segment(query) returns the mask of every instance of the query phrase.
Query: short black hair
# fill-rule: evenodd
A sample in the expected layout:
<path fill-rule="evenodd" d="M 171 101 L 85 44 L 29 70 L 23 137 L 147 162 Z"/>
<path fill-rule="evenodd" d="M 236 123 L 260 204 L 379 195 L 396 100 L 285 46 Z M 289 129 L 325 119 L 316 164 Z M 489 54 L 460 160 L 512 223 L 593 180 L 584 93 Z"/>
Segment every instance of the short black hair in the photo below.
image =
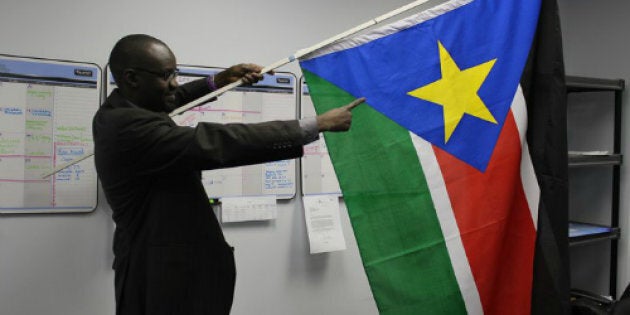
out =
<path fill-rule="evenodd" d="M 166 44 L 157 38 L 144 34 L 131 34 L 120 39 L 114 46 L 110 54 L 109 61 L 109 67 L 116 82 L 120 87 L 123 70 L 132 67 L 137 66 L 140 60 L 146 58 L 145 52 L 147 47 L 152 44 L 160 44 L 166 46 Z"/>

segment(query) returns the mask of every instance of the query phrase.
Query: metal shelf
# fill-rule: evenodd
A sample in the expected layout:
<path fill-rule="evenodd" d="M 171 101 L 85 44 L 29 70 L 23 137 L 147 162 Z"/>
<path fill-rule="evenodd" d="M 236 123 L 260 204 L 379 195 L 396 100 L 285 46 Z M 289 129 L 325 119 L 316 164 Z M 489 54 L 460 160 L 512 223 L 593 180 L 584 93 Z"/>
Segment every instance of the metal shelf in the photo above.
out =
<path fill-rule="evenodd" d="M 625 85 L 625 81 L 622 79 L 607 79 L 593 78 L 574 76 L 566 76 L 566 82 L 567 92 L 586 92 L 609 91 L 620 91 L 624 90 Z"/>
<path fill-rule="evenodd" d="M 623 156 L 620 154 L 607 154 L 601 155 L 579 154 L 569 154 L 568 158 L 570 167 L 583 166 L 609 165 L 621 165 L 623 161 Z"/>
<path fill-rule="evenodd" d="M 582 245 L 603 240 L 607 240 L 618 239 L 620 235 L 620 230 L 618 227 L 614 227 L 592 224 L 577 222 L 569 222 L 569 245 L 572 246 Z"/>

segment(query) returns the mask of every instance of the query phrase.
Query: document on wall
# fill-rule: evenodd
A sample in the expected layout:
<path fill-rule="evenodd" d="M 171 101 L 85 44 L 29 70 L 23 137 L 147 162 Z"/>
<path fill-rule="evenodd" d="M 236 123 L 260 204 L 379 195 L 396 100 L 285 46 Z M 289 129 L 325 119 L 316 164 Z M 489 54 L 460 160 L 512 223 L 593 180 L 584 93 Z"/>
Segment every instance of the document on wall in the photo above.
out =
<path fill-rule="evenodd" d="M 307 231 L 309 239 L 311 254 L 345 250 L 346 246 L 341 225 L 339 201 L 337 195 L 305 195 L 303 199 Z"/>
<path fill-rule="evenodd" d="M 235 222 L 271 220 L 277 218 L 277 209 L 276 196 L 272 195 L 265 195 L 267 196 L 247 197 L 225 197 L 221 198 L 221 214 L 222 222 Z"/>

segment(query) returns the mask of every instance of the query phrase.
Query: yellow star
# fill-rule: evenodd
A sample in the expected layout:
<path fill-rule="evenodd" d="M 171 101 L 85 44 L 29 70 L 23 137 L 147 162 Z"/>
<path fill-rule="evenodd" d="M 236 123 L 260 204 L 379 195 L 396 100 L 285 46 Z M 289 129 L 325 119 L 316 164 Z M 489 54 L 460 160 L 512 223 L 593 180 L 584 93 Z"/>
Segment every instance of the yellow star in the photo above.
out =
<path fill-rule="evenodd" d="M 443 45 L 438 40 L 442 75 L 441 79 L 412 91 L 407 94 L 443 106 L 445 130 L 445 144 L 449 139 L 465 113 L 497 125 L 497 122 L 477 93 L 496 61 L 495 59 L 462 71 L 457 65 Z"/>

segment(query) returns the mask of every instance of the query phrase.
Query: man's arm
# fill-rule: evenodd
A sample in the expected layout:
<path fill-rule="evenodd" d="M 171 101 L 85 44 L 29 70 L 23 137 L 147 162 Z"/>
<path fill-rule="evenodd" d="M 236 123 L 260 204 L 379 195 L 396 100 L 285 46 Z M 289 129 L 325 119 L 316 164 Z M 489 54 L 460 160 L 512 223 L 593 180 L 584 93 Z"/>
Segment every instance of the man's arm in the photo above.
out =
<path fill-rule="evenodd" d="M 263 67 L 253 64 L 238 64 L 220 72 L 213 76 L 206 78 L 195 80 L 182 85 L 177 88 L 175 105 L 167 110 L 172 111 L 197 99 L 222 87 L 241 79 L 243 80 L 244 85 L 250 85 L 259 81 L 262 80 L 263 76 L 260 72 Z M 213 102 L 217 99 L 215 98 L 208 100 Z"/>
<path fill-rule="evenodd" d="M 277 121 L 254 124 L 229 124 L 201 123 L 195 128 L 177 126 L 163 114 L 151 112 L 135 108 L 131 108 L 124 110 L 111 110 L 104 113 L 95 121 L 105 128 L 115 123 L 116 134 L 112 149 L 119 151 L 118 155 L 134 157 L 134 169 L 140 174 L 154 174 L 164 172 L 171 172 L 186 169 L 211 169 L 244 165 L 298 157 L 302 154 L 302 146 L 309 142 L 305 137 L 305 130 L 298 125 L 298 121 Z M 350 111 L 364 100 L 360 98 L 347 105 L 329 111 L 315 118 L 315 135 L 321 131 L 345 131 L 350 127 L 352 116 Z"/>
<path fill-rule="evenodd" d="M 178 87 L 175 93 L 176 99 L 175 106 L 172 108 L 168 108 L 169 112 L 175 110 L 175 109 L 193 101 L 213 91 L 209 86 L 206 78 L 191 81 Z M 215 99 L 209 100 L 211 101 L 217 100 Z"/>

